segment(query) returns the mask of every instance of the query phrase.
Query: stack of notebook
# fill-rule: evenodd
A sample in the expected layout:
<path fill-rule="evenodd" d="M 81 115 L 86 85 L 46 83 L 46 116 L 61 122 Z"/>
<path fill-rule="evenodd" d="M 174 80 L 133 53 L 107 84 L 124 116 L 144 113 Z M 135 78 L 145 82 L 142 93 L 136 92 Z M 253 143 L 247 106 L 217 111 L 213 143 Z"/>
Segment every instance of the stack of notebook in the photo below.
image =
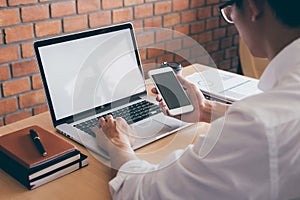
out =
<path fill-rule="evenodd" d="M 88 161 L 87 156 L 83 154 L 71 143 L 60 137 L 37 126 L 31 126 L 0 137 L 0 168 L 13 177 L 29 189 L 33 189 L 35 188 L 88 165 Z M 46 155 L 42 155 L 37 146 L 30 135 L 30 130 L 34 130 L 38 135 L 46 153 Z"/>

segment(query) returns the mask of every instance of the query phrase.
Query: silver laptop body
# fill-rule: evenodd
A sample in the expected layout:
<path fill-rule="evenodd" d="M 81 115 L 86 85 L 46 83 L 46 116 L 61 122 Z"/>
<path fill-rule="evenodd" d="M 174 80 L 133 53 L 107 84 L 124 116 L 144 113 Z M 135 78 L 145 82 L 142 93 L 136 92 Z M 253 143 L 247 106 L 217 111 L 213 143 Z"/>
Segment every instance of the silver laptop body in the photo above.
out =
<path fill-rule="evenodd" d="M 54 125 L 57 131 L 83 145 L 90 150 L 103 156 L 107 157 L 106 153 L 98 146 L 94 136 L 83 131 L 77 127 L 85 122 L 115 111 L 144 101 L 148 101 L 157 104 L 153 98 L 147 94 L 145 81 L 135 37 L 133 27 L 131 23 L 127 23 L 103 28 L 38 41 L 34 43 L 35 52 L 37 58 L 51 117 Z M 135 129 L 137 133 L 135 143 L 133 148 L 136 149 L 141 147 L 189 125 L 189 124 L 166 116 L 156 109 L 155 113 L 145 119 L 131 124 Z"/>

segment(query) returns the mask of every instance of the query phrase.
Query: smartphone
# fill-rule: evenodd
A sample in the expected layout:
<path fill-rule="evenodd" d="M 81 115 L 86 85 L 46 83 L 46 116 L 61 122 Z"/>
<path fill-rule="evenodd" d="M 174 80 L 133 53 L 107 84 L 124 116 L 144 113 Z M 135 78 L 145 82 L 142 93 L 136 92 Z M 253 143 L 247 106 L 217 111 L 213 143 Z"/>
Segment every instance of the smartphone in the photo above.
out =
<path fill-rule="evenodd" d="M 147 73 L 153 82 L 158 92 L 162 97 L 166 104 L 170 115 L 175 116 L 173 115 L 178 115 L 186 113 L 193 111 L 194 108 L 190 100 L 186 94 L 182 86 L 178 80 L 172 68 L 168 67 L 164 67 L 166 68 L 160 68 L 152 70 L 151 70 Z"/>

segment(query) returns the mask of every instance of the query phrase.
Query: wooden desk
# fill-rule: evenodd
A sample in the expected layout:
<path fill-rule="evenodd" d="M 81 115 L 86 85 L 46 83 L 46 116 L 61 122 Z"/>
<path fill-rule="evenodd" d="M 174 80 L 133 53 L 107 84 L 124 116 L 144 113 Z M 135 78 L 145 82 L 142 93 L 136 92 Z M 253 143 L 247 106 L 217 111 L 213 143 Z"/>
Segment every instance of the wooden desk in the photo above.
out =
<path fill-rule="evenodd" d="M 54 200 L 79 199 L 86 199 L 90 200 L 97 199 L 111 199 L 108 184 L 111 177 L 110 174 L 110 169 L 96 159 L 82 146 L 75 143 L 81 151 L 89 156 L 89 164 L 88 166 L 77 171 L 55 180 L 34 190 L 28 190 L 22 185 L 14 179 L 1 170 L 0 171 L 0 199 L 21 200 L 39 200 L 56 199 Z M 198 123 L 178 132 L 146 146 L 136 151 L 137 155 L 141 158 L 156 164 L 162 160 L 174 150 L 184 148 L 195 141 L 199 134 L 205 134 L 210 126 L 205 123 Z M 46 112 L 0 128 L 0 136 L 31 125 L 38 125 L 62 137 L 60 134 L 56 133 L 55 128 L 53 127 L 49 112 Z M 190 66 L 184 69 L 183 76 L 192 73 L 196 70 L 201 70 L 204 66 L 196 65 L 198 66 Z M 147 85 L 148 89 L 152 87 L 150 82 L 147 80 Z"/>

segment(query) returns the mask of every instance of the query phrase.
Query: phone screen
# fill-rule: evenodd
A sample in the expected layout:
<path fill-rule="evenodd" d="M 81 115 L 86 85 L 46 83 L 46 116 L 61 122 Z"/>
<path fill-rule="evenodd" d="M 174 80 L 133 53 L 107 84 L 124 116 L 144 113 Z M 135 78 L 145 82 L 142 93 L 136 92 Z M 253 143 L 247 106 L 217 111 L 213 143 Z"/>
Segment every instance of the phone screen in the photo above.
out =
<path fill-rule="evenodd" d="M 165 73 L 156 74 L 152 76 L 153 79 L 156 84 L 157 87 L 161 94 L 169 109 L 173 109 L 189 105 L 191 104 L 188 98 L 182 88 L 179 82 L 172 72 L 163 72 Z"/>

